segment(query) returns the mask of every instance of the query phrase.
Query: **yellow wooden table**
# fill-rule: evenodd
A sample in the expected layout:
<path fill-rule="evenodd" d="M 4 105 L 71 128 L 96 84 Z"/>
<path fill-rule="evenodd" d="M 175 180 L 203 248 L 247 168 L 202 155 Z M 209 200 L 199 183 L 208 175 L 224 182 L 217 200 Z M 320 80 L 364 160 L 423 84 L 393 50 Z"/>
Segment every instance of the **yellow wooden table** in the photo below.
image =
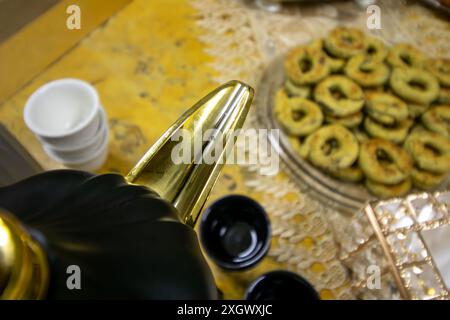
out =
<path fill-rule="evenodd" d="M 31 93 L 44 83 L 57 78 L 72 77 L 83 79 L 93 84 L 99 92 L 102 104 L 107 111 L 111 132 L 109 157 L 100 172 L 115 172 L 126 174 L 151 144 L 188 108 L 217 85 L 212 79 L 214 72 L 207 64 L 212 59 L 204 52 L 204 45 L 197 40 L 201 31 L 193 21 L 196 11 L 186 1 L 174 0 L 160 0 L 152 1 L 139 0 L 135 1 L 117 1 L 112 6 L 110 1 L 95 1 L 95 5 L 80 1 L 83 16 L 89 16 L 89 21 L 82 20 L 82 29 L 73 31 L 65 29 L 65 9 L 68 4 L 64 1 L 50 10 L 0 46 L 1 73 L 0 84 L 0 120 L 21 142 L 45 169 L 54 169 L 63 167 L 48 158 L 37 140 L 24 124 L 22 114 L 25 102 Z M 254 276 L 239 274 L 230 280 L 223 273 L 217 272 L 216 277 L 227 298 L 242 298 L 243 289 Z M 98 23 L 105 19 L 105 15 L 121 9 L 104 24 L 96 27 Z M 50 30 L 52 34 L 46 34 L 45 30 Z M 235 285 L 236 281 L 244 284 Z M 35 51 L 34 46 L 41 48 Z M 81 43 L 75 43 L 82 38 Z M 96 29 L 87 34 L 92 28 Z M 264 264 L 270 266 L 270 262 Z"/>

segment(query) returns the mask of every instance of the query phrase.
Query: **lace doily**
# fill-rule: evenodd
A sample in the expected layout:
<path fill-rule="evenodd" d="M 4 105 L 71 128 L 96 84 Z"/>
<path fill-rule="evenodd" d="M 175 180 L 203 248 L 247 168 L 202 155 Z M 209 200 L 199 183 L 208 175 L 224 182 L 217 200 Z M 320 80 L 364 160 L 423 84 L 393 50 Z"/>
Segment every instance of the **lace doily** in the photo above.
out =
<path fill-rule="evenodd" d="M 240 79 L 258 88 L 258 83 L 262 73 L 273 58 L 283 53 L 290 47 L 324 36 L 337 25 L 352 25 L 381 38 L 388 43 L 409 42 L 421 48 L 427 48 L 427 54 L 435 56 L 450 56 L 450 24 L 414 1 L 378 1 L 381 11 L 382 30 L 368 30 L 366 26 L 367 14 L 365 10 L 352 2 L 320 5 L 291 5 L 284 7 L 279 13 L 270 13 L 256 7 L 254 1 L 232 0 L 191 0 L 192 5 L 198 10 L 197 22 L 205 31 L 200 39 L 207 44 L 207 53 L 215 58 L 211 66 L 218 71 L 215 80 L 220 83 L 233 79 Z M 274 237 L 269 256 L 283 264 L 286 268 L 305 276 L 319 290 L 330 290 L 332 298 L 343 299 L 353 298 L 347 272 L 339 259 L 339 239 L 349 219 L 313 200 L 302 186 L 292 181 L 283 171 L 276 177 L 260 175 L 258 166 L 241 166 L 246 187 L 261 195 L 259 199 L 270 215 Z M 255 112 L 251 112 L 246 123 L 247 127 L 258 127 Z"/>

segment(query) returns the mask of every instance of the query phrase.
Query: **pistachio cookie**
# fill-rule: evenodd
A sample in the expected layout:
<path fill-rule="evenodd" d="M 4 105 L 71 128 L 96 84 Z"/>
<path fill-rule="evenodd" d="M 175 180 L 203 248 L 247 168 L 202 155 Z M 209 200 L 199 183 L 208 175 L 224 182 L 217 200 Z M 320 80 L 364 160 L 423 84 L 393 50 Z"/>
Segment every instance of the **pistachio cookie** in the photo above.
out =
<path fill-rule="evenodd" d="M 311 135 L 310 146 L 310 151 L 309 158 L 314 165 L 325 170 L 332 171 L 349 167 L 354 163 L 358 156 L 359 150 L 359 146 L 357 141 L 352 132 L 340 125 L 327 125 L 322 127 Z"/>
<path fill-rule="evenodd" d="M 364 104 L 364 94 L 361 88 L 353 81 L 345 76 L 337 75 L 332 75 L 320 82 L 316 87 L 314 91 L 314 98 L 319 103 L 326 113 L 336 116 L 347 116 L 355 113 L 361 110 Z"/>
<path fill-rule="evenodd" d="M 375 87 L 384 85 L 388 80 L 390 75 L 390 71 L 387 65 L 383 61 L 372 60 L 363 54 L 358 54 L 349 59 L 344 71 L 347 76 L 363 87 Z"/>
<path fill-rule="evenodd" d="M 438 98 L 440 87 L 436 78 L 430 73 L 422 69 L 410 68 L 395 68 L 392 73 L 390 80 L 390 84 L 395 93 L 402 98 L 410 102 L 420 105 L 428 105 Z"/>
<path fill-rule="evenodd" d="M 298 136 L 304 136 L 309 134 L 321 126 L 323 119 L 323 115 L 319 106 L 310 100 L 299 97 L 294 97 L 292 98 L 282 99 L 275 108 L 276 117 L 288 134 Z"/>
<path fill-rule="evenodd" d="M 426 128 L 431 131 L 439 133 L 450 139 L 450 105 L 440 105 L 442 106 L 431 107 L 427 112 L 422 115 L 422 121 Z"/>
<path fill-rule="evenodd" d="M 400 183 L 409 177 L 412 169 L 412 162 L 410 157 L 407 152 L 395 144 L 386 140 L 380 139 L 371 139 L 361 144 L 359 158 L 359 164 L 365 175 L 371 180 L 378 183 L 391 185 Z"/>
<path fill-rule="evenodd" d="M 385 93 L 372 92 L 366 94 L 366 100 L 365 109 L 368 114 L 371 117 L 382 124 L 391 125 L 395 124 L 397 122 L 406 120 L 408 116 L 408 107 L 406 103 L 402 100 L 393 95 Z"/>
<path fill-rule="evenodd" d="M 424 55 L 418 50 L 409 44 L 403 43 L 398 43 L 391 48 L 388 54 L 387 58 L 387 62 L 394 68 L 421 68 L 424 66 L 426 59 Z"/>
<path fill-rule="evenodd" d="M 369 179 L 366 179 L 365 185 L 370 192 L 378 197 L 383 199 L 396 197 L 400 197 L 405 195 L 411 190 L 412 184 L 411 178 L 408 178 L 403 181 L 397 184 L 391 185 L 382 184 Z"/>
<path fill-rule="evenodd" d="M 329 33 L 325 40 L 325 46 L 326 50 L 335 56 L 339 58 L 349 58 L 355 55 L 364 51 L 366 47 L 365 36 L 363 32 L 359 30 L 354 28 L 344 27 L 337 27 Z"/>
<path fill-rule="evenodd" d="M 330 72 L 330 68 L 327 62 L 327 58 L 324 53 L 319 52 L 309 47 L 304 46 L 292 49 L 287 55 L 285 62 L 285 70 L 288 77 L 293 83 L 299 86 L 314 84 L 325 78 Z"/>
<path fill-rule="evenodd" d="M 438 133 L 426 131 L 418 131 L 409 135 L 405 142 L 405 148 L 411 155 L 418 168 L 432 172 L 439 173 L 447 173 L 450 169 L 450 140 L 446 137 Z"/>

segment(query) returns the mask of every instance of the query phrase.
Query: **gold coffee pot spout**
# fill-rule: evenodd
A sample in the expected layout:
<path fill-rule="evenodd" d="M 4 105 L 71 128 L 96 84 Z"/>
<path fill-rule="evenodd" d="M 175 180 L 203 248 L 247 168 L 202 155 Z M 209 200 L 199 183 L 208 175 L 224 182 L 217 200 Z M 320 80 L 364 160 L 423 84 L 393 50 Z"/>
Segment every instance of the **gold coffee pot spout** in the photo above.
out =
<path fill-rule="evenodd" d="M 198 102 L 176 121 L 145 154 L 128 174 L 126 178 L 130 183 L 144 185 L 157 192 L 161 197 L 174 205 L 180 213 L 182 222 L 194 226 L 212 188 L 218 177 L 219 173 L 225 162 L 227 153 L 234 144 L 234 132 L 242 127 L 253 98 L 254 91 L 250 86 L 238 81 L 231 81 L 214 90 Z"/>

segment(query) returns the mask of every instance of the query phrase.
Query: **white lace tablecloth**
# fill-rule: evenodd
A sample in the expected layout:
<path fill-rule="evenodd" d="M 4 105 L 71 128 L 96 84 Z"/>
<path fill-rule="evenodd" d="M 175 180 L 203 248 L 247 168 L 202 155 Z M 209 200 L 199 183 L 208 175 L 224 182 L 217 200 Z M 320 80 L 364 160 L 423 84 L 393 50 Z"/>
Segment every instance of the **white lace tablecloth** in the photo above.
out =
<path fill-rule="evenodd" d="M 383 39 L 386 43 L 410 42 L 432 56 L 450 56 L 450 24 L 445 17 L 438 15 L 414 1 L 376 1 L 381 10 L 381 30 L 368 30 L 366 24 L 368 15 L 365 10 L 351 1 L 331 3 L 320 5 L 305 5 L 293 4 L 287 5 L 279 12 L 273 13 L 262 10 L 255 5 L 254 1 L 232 0 L 191 0 L 192 5 L 198 10 L 197 23 L 205 30 L 201 40 L 206 43 L 208 53 L 215 58 L 211 65 L 217 72 L 216 80 L 220 83 L 233 79 L 243 80 L 258 89 L 258 82 L 265 69 L 273 59 L 283 53 L 290 47 L 324 36 L 337 25 L 349 25 L 354 26 Z M 246 187 L 261 195 L 260 201 L 270 214 L 274 237 L 269 255 L 277 261 L 285 264 L 287 268 L 305 276 L 319 290 L 330 290 L 333 298 L 344 299 L 352 299 L 353 295 L 347 275 L 347 271 L 339 260 L 339 233 L 343 231 L 349 218 L 338 213 L 311 199 L 307 191 L 282 172 L 276 178 L 259 174 L 256 166 L 241 167 Z M 255 111 L 249 115 L 246 126 L 257 126 Z"/>

